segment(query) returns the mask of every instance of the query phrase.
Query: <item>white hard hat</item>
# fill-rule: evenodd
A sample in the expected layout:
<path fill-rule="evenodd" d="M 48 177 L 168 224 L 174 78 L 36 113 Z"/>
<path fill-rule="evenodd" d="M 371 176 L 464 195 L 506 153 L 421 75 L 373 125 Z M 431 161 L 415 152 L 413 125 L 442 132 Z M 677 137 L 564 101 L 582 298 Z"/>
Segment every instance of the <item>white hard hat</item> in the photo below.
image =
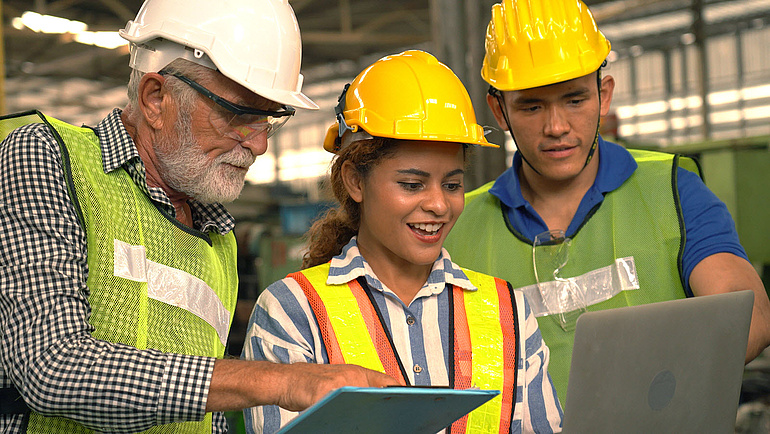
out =
<path fill-rule="evenodd" d="M 301 61 L 301 42 L 298 24 L 293 11 L 287 0 L 145 0 L 135 19 L 130 22 L 118 33 L 131 43 L 130 66 L 143 72 L 157 72 L 177 58 L 183 58 L 219 71 L 224 75 L 262 97 L 282 104 L 309 109 L 318 109 L 317 105 L 301 92 L 303 77 L 299 72 Z"/>

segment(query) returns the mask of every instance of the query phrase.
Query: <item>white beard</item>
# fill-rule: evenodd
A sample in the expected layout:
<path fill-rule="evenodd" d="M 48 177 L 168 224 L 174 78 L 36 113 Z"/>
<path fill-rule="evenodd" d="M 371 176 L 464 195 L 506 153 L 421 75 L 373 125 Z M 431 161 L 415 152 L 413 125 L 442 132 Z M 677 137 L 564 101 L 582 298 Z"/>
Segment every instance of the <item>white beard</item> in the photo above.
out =
<path fill-rule="evenodd" d="M 254 162 L 255 156 L 247 149 L 239 145 L 228 152 L 210 160 L 193 135 L 189 115 L 180 112 L 179 119 L 174 126 L 175 134 L 164 135 L 159 138 L 154 145 L 160 173 L 165 183 L 173 189 L 205 204 L 231 202 L 238 197 L 244 185 L 245 171 L 231 166 L 248 167 Z M 189 119 L 182 119 L 186 115 Z"/>

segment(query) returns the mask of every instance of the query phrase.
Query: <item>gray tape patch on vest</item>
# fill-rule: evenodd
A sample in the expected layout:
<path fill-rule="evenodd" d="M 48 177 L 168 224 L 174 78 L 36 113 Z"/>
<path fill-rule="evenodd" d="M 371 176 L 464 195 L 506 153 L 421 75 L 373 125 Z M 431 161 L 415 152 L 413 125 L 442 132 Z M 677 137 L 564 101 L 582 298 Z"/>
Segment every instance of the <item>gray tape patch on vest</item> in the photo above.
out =
<path fill-rule="evenodd" d="M 588 272 L 582 275 L 558 281 L 552 281 L 535 284 L 516 289 L 525 294 L 536 317 L 565 313 L 606 301 L 623 291 L 640 289 L 633 256 L 630 257 L 619 258 L 611 265 Z M 577 292 L 577 297 L 560 298 L 559 303 L 552 302 L 556 294 L 562 294 L 568 284 Z M 582 307 L 580 299 L 582 297 Z"/>

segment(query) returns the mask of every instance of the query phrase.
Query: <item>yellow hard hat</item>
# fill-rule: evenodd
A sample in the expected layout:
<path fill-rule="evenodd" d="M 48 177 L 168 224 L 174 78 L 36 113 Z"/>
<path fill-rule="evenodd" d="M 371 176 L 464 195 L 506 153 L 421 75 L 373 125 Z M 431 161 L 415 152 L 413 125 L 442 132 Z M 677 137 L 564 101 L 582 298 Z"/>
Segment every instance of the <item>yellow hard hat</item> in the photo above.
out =
<path fill-rule="evenodd" d="M 324 142 L 324 149 L 330 152 L 337 152 L 343 143 L 373 137 L 381 137 L 405 140 L 421 140 L 453 142 L 498 147 L 485 139 L 483 126 L 478 125 L 469 95 L 459 78 L 447 67 L 430 54 L 420 50 L 411 50 L 384 57 L 362 71 L 343 92 L 336 108 L 337 121 L 329 127 Z"/>
<path fill-rule="evenodd" d="M 610 43 L 598 29 L 591 13 L 581 0 L 504 0 L 492 6 L 492 17 L 487 28 L 485 53 L 481 73 L 483 79 L 496 89 L 505 91 L 527 89 L 561 82 L 584 76 L 599 69 L 610 52 Z"/>

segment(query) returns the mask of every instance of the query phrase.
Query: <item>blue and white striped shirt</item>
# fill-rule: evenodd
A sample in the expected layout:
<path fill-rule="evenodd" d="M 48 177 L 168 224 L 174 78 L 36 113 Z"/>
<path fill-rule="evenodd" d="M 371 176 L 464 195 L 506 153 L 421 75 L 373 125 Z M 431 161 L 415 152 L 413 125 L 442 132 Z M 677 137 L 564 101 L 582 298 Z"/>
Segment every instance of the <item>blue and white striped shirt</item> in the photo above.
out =
<path fill-rule="evenodd" d="M 461 269 L 451 261 L 449 254 L 444 249 L 434 264 L 428 280 L 408 306 L 378 279 L 359 251 L 355 236 L 331 262 L 327 284 L 344 284 L 363 276 L 372 291 L 374 300 L 393 339 L 393 343 L 412 385 L 449 385 L 448 362 L 450 356 L 448 320 L 449 296 L 448 285 L 455 285 L 468 291 L 476 290 Z M 286 278 L 269 286 L 259 298 L 250 318 L 242 358 L 267 361 L 283 363 L 307 362 L 312 363 L 328 363 L 328 357 L 315 317 L 302 289 L 294 279 Z M 528 432 L 547 433 L 560 431 L 563 414 L 547 369 L 549 361 L 549 350 L 543 341 L 535 319 L 523 294 L 515 292 L 521 339 L 519 343 L 516 400 L 510 433 Z M 243 410 L 247 432 L 275 432 L 298 414 L 272 406 L 263 406 Z"/>

